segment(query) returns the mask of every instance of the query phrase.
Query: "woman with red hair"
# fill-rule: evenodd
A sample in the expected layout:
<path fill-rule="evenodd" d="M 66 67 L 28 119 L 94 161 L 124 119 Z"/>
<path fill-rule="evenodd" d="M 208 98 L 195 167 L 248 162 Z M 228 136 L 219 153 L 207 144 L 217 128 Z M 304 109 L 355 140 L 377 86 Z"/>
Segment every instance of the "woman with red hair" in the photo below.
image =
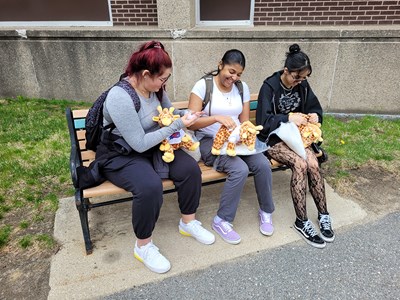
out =
<path fill-rule="evenodd" d="M 151 119 L 159 114 L 157 107 L 170 108 L 172 105 L 164 89 L 165 84 L 171 75 L 172 67 L 171 59 L 161 43 L 157 41 L 152 41 L 141 45 L 138 51 L 134 52 L 130 58 L 122 79 L 129 83 L 140 99 L 140 109 L 135 108 L 134 102 L 128 92 L 119 86 L 114 86 L 109 92 L 103 105 L 103 126 L 108 128 L 111 123 L 115 125 L 103 132 L 102 140 L 96 152 L 96 158 L 107 157 L 107 161 L 102 169 L 103 174 L 109 181 L 133 194 L 132 215 L 132 221 L 134 232 L 137 238 L 134 249 L 134 256 L 151 270 L 158 273 L 167 272 L 171 267 L 170 263 L 159 251 L 152 241 L 152 234 L 159 215 L 163 200 L 162 176 L 157 171 L 156 157 L 160 153 L 158 145 L 172 134 L 195 123 L 199 117 L 199 113 L 188 116 L 185 111 L 174 111 L 181 116 L 169 126 L 161 128 Z M 201 223 L 195 219 L 195 214 L 198 207 L 201 193 L 201 172 L 196 161 L 181 149 L 174 151 L 175 159 L 168 164 L 168 177 L 173 180 L 177 190 L 178 200 L 181 216 L 178 227 L 181 234 L 192 237 L 204 244 L 212 244 L 215 240 L 214 235 L 202 227 Z M 128 149 L 123 154 L 109 155 L 117 151 L 115 141 L 121 141 L 121 137 Z"/>

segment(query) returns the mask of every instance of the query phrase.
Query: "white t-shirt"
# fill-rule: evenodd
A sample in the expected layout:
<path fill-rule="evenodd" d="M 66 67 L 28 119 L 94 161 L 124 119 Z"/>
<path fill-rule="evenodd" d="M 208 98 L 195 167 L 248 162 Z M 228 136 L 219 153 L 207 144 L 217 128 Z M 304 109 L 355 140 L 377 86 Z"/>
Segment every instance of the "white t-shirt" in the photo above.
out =
<path fill-rule="evenodd" d="M 243 106 L 240 94 L 238 88 L 234 83 L 233 87 L 229 93 L 224 93 L 219 90 L 215 82 L 215 77 L 213 83 L 213 90 L 210 101 L 204 109 L 204 116 L 209 116 L 209 107 L 211 103 L 211 115 L 220 115 L 231 116 L 234 121 L 240 126 L 239 116 L 243 110 Z M 221 124 L 217 122 L 209 126 L 198 130 L 197 136 L 201 139 L 204 135 L 215 137 L 215 136 L 221 125 Z M 191 92 L 203 99 L 205 98 L 206 88 L 206 84 L 204 79 L 200 79 L 193 87 Z M 247 84 L 242 81 L 243 87 L 243 102 L 249 102 L 250 98 L 250 92 Z"/>

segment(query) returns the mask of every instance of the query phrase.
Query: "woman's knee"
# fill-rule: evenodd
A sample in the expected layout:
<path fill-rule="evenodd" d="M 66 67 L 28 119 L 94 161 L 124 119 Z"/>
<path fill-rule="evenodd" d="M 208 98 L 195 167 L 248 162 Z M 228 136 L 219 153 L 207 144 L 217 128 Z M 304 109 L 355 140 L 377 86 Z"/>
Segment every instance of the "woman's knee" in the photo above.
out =
<path fill-rule="evenodd" d="M 256 161 L 258 162 L 251 164 L 253 165 L 249 166 L 250 171 L 254 172 L 255 173 L 259 173 L 266 174 L 271 173 L 271 166 L 269 161 L 265 158 L 266 159 L 260 159 Z"/>
<path fill-rule="evenodd" d="M 230 174 L 234 175 L 238 177 L 243 177 L 247 178 L 248 175 L 250 170 L 246 163 L 242 162 L 244 163 L 237 164 L 236 167 L 237 168 L 233 168 L 229 171 L 229 175 Z"/>
<path fill-rule="evenodd" d="M 307 173 L 308 165 L 307 161 L 299 157 L 299 159 L 297 159 L 293 165 L 293 171 L 299 174 L 305 174 Z"/>
<path fill-rule="evenodd" d="M 191 161 L 181 162 L 178 167 L 174 165 L 174 169 L 170 168 L 170 177 L 175 181 L 181 181 L 190 180 L 194 182 L 198 181 L 201 182 L 201 172 L 200 168 L 198 164 L 195 160 L 189 160 Z"/>
<path fill-rule="evenodd" d="M 308 167 L 310 170 L 319 171 L 319 164 L 317 159 L 309 159 L 308 162 Z"/>
<path fill-rule="evenodd" d="M 192 162 L 185 164 L 185 168 L 184 169 L 187 174 L 191 174 L 193 178 L 194 177 L 200 177 L 201 179 L 201 172 L 200 168 L 198 164 L 194 159 L 193 162 Z"/>
<path fill-rule="evenodd" d="M 158 198 L 162 198 L 163 192 L 163 187 L 161 179 L 159 180 L 145 180 L 139 185 L 141 186 L 137 188 L 132 192 L 137 196 L 135 197 L 147 200 L 145 199 L 150 199 L 157 198 L 156 195 L 158 195 Z"/>

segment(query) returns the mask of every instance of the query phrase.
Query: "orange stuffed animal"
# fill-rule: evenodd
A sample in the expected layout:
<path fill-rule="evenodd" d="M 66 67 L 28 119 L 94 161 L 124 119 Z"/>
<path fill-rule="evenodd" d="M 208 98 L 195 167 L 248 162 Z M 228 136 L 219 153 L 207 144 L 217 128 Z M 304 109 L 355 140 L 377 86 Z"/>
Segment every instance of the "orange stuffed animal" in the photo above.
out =
<path fill-rule="evenodd" d="M 307 124 L 298 126 L 303 143 L 303 144 L 305 148 L 309 147 L 312 143 L 322 142 L 323 141 L 322 137 L 321 124 L 319 123 L 314 123 L 308 122 Z M 305 114 L 299 113 L 289 113 L 292 114 L 299 114 L 301 115 L 308 120 L 309 116 Z"/>
<path fill-rule="evenodd" d="M 226 151 L 227 155 L 232 156 L 236 156 L 236 146 L 242 143 L 247 146 L 247 149 L 251 151 L 255 149 L 256 136 L 263 127 L 261 125 L 257 126 L 253 125 L 250 121 L 244 121 L 241 125 L 236 127 L 233 131 L 229 131 L 229 130 L 226 126 L 222 125 L 215 136 L 212 148 L 212 155 L 220 155 L 221 150 L 227 141 Z"/>
<path fill-rule="evenodd" d="M 163 161 L 167 162 L 171 162 L 175 159 L 174 150 L 181 148 L 185 148 L 191 151 L 195 150 L 199 147 L 200 143 L 198 142 L 194 142 L 191 137 L 187 134 L 182 129 L 174 133 L 169 137 L 167 139 L 163 140 L 159 148 L 164 153 L 162 157 Z M 153 117 L 153 121 L 158 122 L 159 126 L 162 127 L 169 126 L 172 122 L 180 117 L 179 115 L 172 115 L 175 108 L 171 107 L 162 109 L 162 107 L 158 105 L 157 110 L 159 111 L 159 115 Z"/>

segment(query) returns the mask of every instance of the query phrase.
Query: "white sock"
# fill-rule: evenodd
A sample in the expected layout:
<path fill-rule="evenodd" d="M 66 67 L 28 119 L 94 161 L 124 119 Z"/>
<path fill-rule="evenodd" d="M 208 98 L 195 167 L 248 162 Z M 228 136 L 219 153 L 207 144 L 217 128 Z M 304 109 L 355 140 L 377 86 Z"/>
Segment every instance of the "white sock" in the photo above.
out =
<path fill-rule="evenodd" d="M 221 219 L 217 214 L 214 218 L 214 222 L 217 223 L 221 222 L 223 219 Z"/>
<path fill-rule="evenodd" d="M 263 215 L 270 216 L 273 214 L 269 213 L 268 213 L 260 209 L 259 208 L 259 212 L 263 214 Z"/>

